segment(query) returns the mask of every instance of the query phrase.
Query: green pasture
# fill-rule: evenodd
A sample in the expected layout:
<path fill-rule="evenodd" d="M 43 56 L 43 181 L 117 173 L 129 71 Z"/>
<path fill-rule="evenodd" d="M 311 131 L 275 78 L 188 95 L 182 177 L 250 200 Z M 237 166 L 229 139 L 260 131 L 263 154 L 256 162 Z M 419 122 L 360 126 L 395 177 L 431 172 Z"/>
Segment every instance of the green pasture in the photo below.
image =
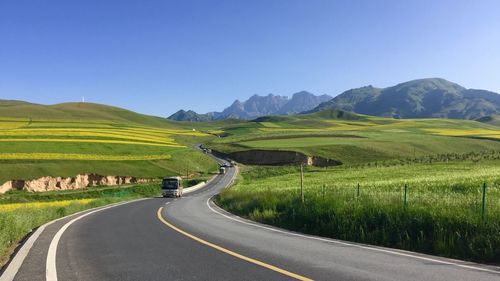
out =
<path fill-rule="evenodd" d="M 260 167 L 246 168 L 234 187 L 223 192 L 216 201 L 227 210 L 254 220 L 295 230 L 330 237 L 470 260 L 494 262 L 500 262 L 500 160 L 485 159 L 418 164 L 359 167 L 306 168 L 304 179 L 304 203 L 300 199 L 300 173 L 298 167 Z M 483 214 L 483 187 L 486 183 L 485 211 Z"/>
<path fill-rule="evenodd" d="M 264 118 L 261 123 L 256 121 L 236 126 L 227 126 L 223 128 L 227 136 L 215 139 L 207 145 L 213 149 L 227 153 L 254 149 L 287 150 L 299 151 L 311 156 L 319 156 L 339 160 L 346 164 L 356 164 L 382 160 L 412 158 L 445 153 L 461 153 L 500 150 L 500 141 L 478 137 L 474 138 L 467 136 L 451 136 L 442 135 L 451 129 L 460 132 L 479 131 L 496 132 L 500 133 L 500 129 L 494 126 L 475 121 L 438 119 L 410 119 L 402 120 L 349 114 L 349 119 L 329 118 L 328 111 L 309 115 L 285 116 Z"/>

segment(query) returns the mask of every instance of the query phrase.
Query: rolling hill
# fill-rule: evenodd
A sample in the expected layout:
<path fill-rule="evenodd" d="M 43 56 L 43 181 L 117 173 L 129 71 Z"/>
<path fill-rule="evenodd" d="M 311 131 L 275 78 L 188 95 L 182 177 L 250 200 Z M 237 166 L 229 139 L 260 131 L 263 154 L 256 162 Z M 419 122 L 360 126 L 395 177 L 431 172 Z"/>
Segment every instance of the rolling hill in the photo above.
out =
<path fill-rule="evenodd" d="M 439 118 L 462 119 L 475 119 L 494 114 L 500 113 L 500 94 L 483 90 L 467 89 L 459 85 L 440 78 L 431 78 L 410 81 L 386 88 L 378 88 L 370 86 L 348 90 L 329 101 L 321 104 L 310 112 L 315 112 L 327 109 L 339 109 L 368 115 L 398 118 Z"/>
<path fill-rule="evenodd" d="M 208 157 L 191 148 L 192 145 L 214 136 L 195 130 L 180 123 L 157 117 L 140 114 L 117 107 L 90 103 L 68 103 L 52 105 L 42 105 L 19 101 L 0 100 L 0 161 L 2 165 L 0 172 L 0 185 L 9 180 L 26 180 L 49 176 L 73 176 L 84 173 L 90 173 L 102 175 L 127 176 L 142 178 L 155 178 L 168 175 L 186 175 L 187 168 L 193 176 L 206 173 L 215 168 L 215 163 Z"/>
<path fill-rule="evenodd" d="M 376 161 L 387 161 L 434 156 L 440 154 L 457 154 L 500 150 L 500 130 L 491 124 L 487 124 L 471 120 L 427 119 L 399 119 L 369 116 L 357 114 L 340 110 L 326 110 L 309 114 L 260 117 L 249 122 L 241 124 L 235 124 L 221 125 L 226 137 L 214 139 L 206 145 L 213 149 L 228 154 L 253 150 L 282 150 L 298 152 L 310 156 L 314 156 L 337 160 L 345 164 L 361 164 Z"/>
<path fill-rule="evenodd" d="M 496 126 L 500 126 L 500 115 L 491 115 L 489 116 L 485 116 L 480 118 L 475 121 L 477 121 L 488 124 Z"/>
<path fill-rule="evenodd" d="M 149 126 L 162 127 L 179 127 L 179 125 L 164 118 L 140 114 L 132 111 L 117 107 L 93 103 L 64 103 L 52 105 L 45 105 L 13 100 L 0 100 L 0 118 L 11 118 L 54 119 L 78 121 L 79 120 L 94 120 L 107 121 L 119 123 L 126 123 Z"/>

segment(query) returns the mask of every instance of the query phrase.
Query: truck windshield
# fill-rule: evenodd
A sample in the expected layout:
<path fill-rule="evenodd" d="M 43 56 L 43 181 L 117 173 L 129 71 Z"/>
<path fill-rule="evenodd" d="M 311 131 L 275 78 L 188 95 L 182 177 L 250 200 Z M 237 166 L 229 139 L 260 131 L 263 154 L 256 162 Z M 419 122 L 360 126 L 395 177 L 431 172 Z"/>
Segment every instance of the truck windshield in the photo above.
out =
<path fill-rule="evenodd" d="M 163 183 L 163 189 L 177 189 L 178 187 L 178 181 L 176 180 L 164 180 Z"/>

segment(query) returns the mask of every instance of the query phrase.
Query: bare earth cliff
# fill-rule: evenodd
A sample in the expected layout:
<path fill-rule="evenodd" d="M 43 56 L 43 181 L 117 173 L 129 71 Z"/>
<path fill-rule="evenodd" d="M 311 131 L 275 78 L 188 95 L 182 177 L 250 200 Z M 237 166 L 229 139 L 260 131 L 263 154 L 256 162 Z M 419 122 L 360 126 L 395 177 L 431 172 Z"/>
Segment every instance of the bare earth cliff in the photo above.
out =
<path fill-rule="evenodd" d="M 150 182 L 150 179 L 139 179 L 134 177 L 124 176 L 103 176 L 92 174 L 82 174 L 75 177 L 52 177 L 48 176 L 32 180 L 13 180 L 5 182 L 4 184 L 0 186 L 0 195 L 12 189 L 28 191 L 29 192 L 41 192 L 57 190 L 70 190 L 96 186 L 112 186 L 126 184 L 141 183 Z"/>

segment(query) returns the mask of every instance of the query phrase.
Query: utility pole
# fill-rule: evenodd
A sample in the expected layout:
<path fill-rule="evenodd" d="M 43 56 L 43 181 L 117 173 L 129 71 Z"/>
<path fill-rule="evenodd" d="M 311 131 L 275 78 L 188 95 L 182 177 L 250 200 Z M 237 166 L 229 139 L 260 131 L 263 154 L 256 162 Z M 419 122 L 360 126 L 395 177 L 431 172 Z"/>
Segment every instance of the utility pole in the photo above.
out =
<path fill-rule="evenodd" d="M 300 168 L 300 186 L 301 198 L 301 202 L 304 203 L 304 178 L 303 163 L 301 163 Z"/>

